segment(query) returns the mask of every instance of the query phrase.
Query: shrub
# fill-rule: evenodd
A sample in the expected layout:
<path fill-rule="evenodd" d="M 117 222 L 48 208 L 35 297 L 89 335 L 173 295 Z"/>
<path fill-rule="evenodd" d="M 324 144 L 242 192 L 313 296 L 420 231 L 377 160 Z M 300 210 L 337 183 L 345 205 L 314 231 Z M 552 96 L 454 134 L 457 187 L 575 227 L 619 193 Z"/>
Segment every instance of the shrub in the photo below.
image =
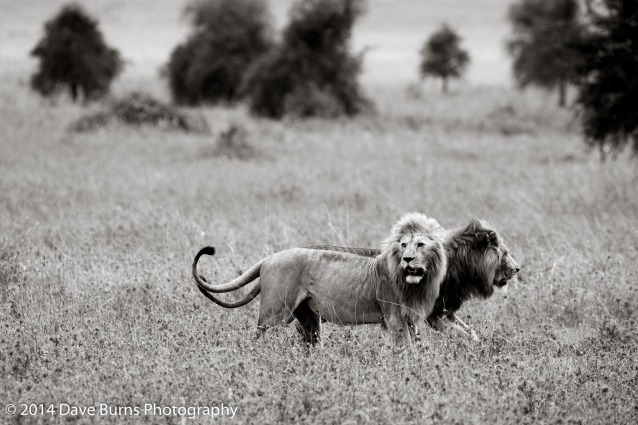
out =
<path fill-rule="evenodd" d="M 212 156 L 242 160 L 249 160 L 255 158 L 257 155 L 257 151 L 253 145 L 249 143 L 249 132 L 243 127 L 232 123 L 227 129 L 220 133 L 216 144 L 212 152 Z"/>
<path fill-rule="evenodd" d="M 604 5 L 607 10 L 599 14 L 592 12 L 593 29 L 587 41 L 582 47 L 585 60 L 579 71 L 581 78 L 578 100 L 584 132 L 590 145 L 602 148 L 608 147 L 617 152 L 631 142 L 634 152 L 638 153 L 638 82 L 635 78 L 638 74 L 638 3 L 634 0 L 605 0 Z"/>
<path fill-rule="evenodd" d="M 93 131 L 103 127 L 114 120 L 127 125 L 139 126 L 146 125 L 188 131 L 203 131 L 202 126 L 192 121 L 188 116 L 169 105 L 165 104 L 142 92 L 132 92 L 126 96 L 113 102 L 107 110 L 84 116 L 71 126 L 71 130 L 77 132 Z"/>
<path fill-rule="evenodd" d="M 421 57 L 420 72 L 422 77 L 433 76 L 442 79 L 442 91 L 447 94 L 448 88 L 448 81 L 452 78 L 460 78 L 465 72 L 470 61 L 469 53 L 460 46 L 461 39 L 453 29 L 446 25 L 444 25 L 431 36 L 424 45 L 421 51 Z"/>
<path fill-rule="evenodd" d="M 189 129 L 187 117 L 176 109 L 159 101 L 147 94 L 140 92 L 133 92 L 127 96 L 114 102 L 112 109 L 114 115 L 121 121 L 128 124 L 137 125 L 147 124 L 159 126 L 165 126 L 183 129 Z"/>
<path fill-rule="evenodd" d="M 192 105 L 209 102 L 232 101 L 240 97 L 239 89 L 244 72 L 255 59 L 269 49 L 272 44 L 271 21 L 263 0 L 197 0 L 187 5 L 185 12 L 190 17 L 194 30 L 187 41 L 174 49 L 166 68 L 171 93 L 175 103 Z"/>
<path fill-rule="evenodd" d="M 353 115 L 362 111 L 369 103 L 362 93 L 357 80 L 361 69 L 361 57 L 352 55 L 348 50 L 352 26 L 363 11 L 362 2 L 358 0 L 305 0 L 297 3 L 292 10 L 289 23 L 284 31 L 281 43 L 253 64 L 244 81 L 243 90 L 248 95 L 250 110 L 256 115 L 280 119 L 283 115 L 303 116 L 322 116 Z"/>
<path fill-rule="evenodd" d="M 111 122 L 113 117 L 110 112 L 102 111 L 100 112 L 92 113 L 81 117 L 69 125 L 68 129 L 73 132 L 80 133 L 92 132 L 104 128 Z"/>
<path fill-rule="evenodd" d="M 74 4 L 70 4 L 63 7 L 61 11 L 52 19 L 45 24 L 45 34 L 32 51 L 31 54 L 39 59 L 39 70 L 32 76 L 31 83 L 32 88 L 44 96 L 51 96 L 64 87 L 68 88 L 73 101 L 77 100 L 81 91 L 85 100 L 101 97 L 108 92 L 111 83 L 122 69 L 122 63 L 118 51 L 107 46 L 99 29 L 97 21 L 86 14 L 80 6 Z"/>

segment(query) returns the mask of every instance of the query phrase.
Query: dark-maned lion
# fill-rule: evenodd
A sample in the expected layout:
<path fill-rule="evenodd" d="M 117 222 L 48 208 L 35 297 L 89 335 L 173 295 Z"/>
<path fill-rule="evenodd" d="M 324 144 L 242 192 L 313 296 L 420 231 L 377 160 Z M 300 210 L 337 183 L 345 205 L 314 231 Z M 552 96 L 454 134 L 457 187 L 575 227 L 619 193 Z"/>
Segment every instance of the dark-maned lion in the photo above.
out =
<path fill-rule="evenodd" d="M 478 219 L 472 219 L 468 225 L 447 231 L 444 240 L 444 247 L 448 260 L 448 268 L 433 309 L 427 318 L 427 322 L 435 329 L 443 332 L 448 322 L 465 333 L 469 333 L 474 339 L 478 339 L 474 331 L 455 315 L 464 302 L 473 297 L 484 298 L 490 297 L 494 291 L 494 287 L 503 287 L 512 279 L 521 268 L 511 256 L 507 247 L 492 225 L 486 221 Z M 379 256 L 379 250 L 367 248 L 353 248 L 323 245 L 310 247 L 314 249 L 343 252 L 370 257 Z"/>
<path fill-rule="evenodd" d="M 273 254 L 261 260 L 233 281 L 219 286 L 209 284 L 197 271 L 197 263 L 202 255 L 213 255 L 216 251 L 210 246 L 199 251 L 193 262 L 192 271 L 200 291 L 212 301 L 224 307 L 233 308 L 245 305 L 261 293 L 261 300 L 258 324 L 260 333 L 270 327 L 289 324 L 295 317 L 306 342 L 313 344 L 320 340 L 321 319 L 339 324 L 361 324 L 382 323 L 391 332 L 397 343 L 411 343 L 408 322 L 412 315 L 427 317 L 433 307 L 447 267 L 447 260 L 443 246 L 444 230 L 437 221 L 418 213 L 411 213 L 403 216 L 393 227 L 377 256 L 367 257 L 344 252 L 299 248 L 295 248 Z M 234 291 L 258 278 L 259 282 L 244 299 L 234 302 L 224 302 L 212 294 Z"/>

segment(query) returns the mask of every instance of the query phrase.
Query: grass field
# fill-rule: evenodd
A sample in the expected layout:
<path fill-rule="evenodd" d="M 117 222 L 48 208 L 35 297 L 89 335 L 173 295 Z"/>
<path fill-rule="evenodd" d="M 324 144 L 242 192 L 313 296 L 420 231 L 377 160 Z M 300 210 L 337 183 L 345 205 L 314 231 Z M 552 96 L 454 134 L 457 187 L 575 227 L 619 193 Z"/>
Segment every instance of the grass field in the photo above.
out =
<path fill-rule="evenodd" d="M 348 121 L 274 122 L 250 118 L 242 108 L 204 108 L 188 112 L 206 118 L 211 134 L 196 134 L 112 125 L 97 133 L 74 134 L 66 127 L 87 111 L 64 100 L 49 102 L 31 94 L 19 69 L 28 69 L 29 62 L 16 60 L 14 68 L 4 71 L 0 88 L 0 348 L 0 423 L 114 422 L 189 423 L 184 416 L 98 416 L 7 416 L 4 406 L 26 404 L 127 407 L 166 406 L 233 406 L 235 417 L 197 418 L 196 423 L 494 423 L 628 424 L 638 420 L 638 335 L 635 318 L 638 307 L 638 172 L 635 159 L 624 155 L 601 163 L 599 155 L 586 149 L 571 111 L 555 109 L 555 97 L 535 92 L 520 93 L 503 86 L 463 85 L 447 98 L 429 87 L 416 96 L 406 96 L 407 79 L 386 84 L 370 79 L 367 88 L 379 108 L 377 114 Z M 376 247 L 402 212 L 417 210 L 436 217 L 446 227 L 462 226 L 472 215 L 488 219 L 498 228 L 523 269 L 507 292 L 463 307 L 459 316 L 476 328 L 480 343 L 453 332 L 441 335 L 423 328 L 423 341 L 411 351 L 398 352 L 379 326 L 326 327 L 323 347 L 307 352 L 292 326 L 268 332 L 263 339 L 254 340 L 258 301 L 238 310 L 225 310 L 209 302 L 197 291 L 189 272 L 193 255 L 204 245 L 216 245 L 219 254 L 203 263 L 204 273 L 216 283 L 229 280 L 265 255 L 291 247 L 322 243 Z M 250 160 L 215 155 L 216 139 L 233 124 L 244 129 L 256 153 Z M 141 73 L 118 82 L 118 90 L 143 83 L 150 92 L 164 92 L 157 75 Z"/>

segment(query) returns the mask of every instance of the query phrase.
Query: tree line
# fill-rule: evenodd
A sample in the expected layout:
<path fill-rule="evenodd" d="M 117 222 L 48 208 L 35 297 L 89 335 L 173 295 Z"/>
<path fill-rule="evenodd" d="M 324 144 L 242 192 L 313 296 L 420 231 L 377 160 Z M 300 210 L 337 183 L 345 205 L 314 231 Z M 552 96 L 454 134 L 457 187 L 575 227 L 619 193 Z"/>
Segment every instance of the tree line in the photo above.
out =
<path fill-rule="evenodd" d="M 301 117 L 315 116 L 330 117 L 354 115 L 372 106 L 358 83 L 363 55 L 351 53 L 350 42 L 353 25 L 365 11 L 365 0 L 298 0 L 291 9 L 287 25 L 277 38 L 265 0 L 191 0 L 184 9 L 192 28 L 186 40 L 175 47 L 163 70 L 174 102 L 183 106 L 244 100 L 255 115 L 274 118 L 290 115 Z M 638 0 L 519 0 L 509 8 L 507 17 L 513 31 L 507 42 L 507 50 L 511 56 L 513 76 L 519 88 L 534 85 L 557 91 L 559 106 L 567 105 L 567 88 L 572 85 L 577 91 L 575 102 L 588 143 L 619 149 L 629 144 L 638 152 L 638 31 Z M 104 96 L 124 65 L 119 52 L 106 44 L 97 21 L 76 4 L 68 4 L 45 24 L 44 35 L 30 53 L 40 60 L 38 69 L 31 79 L 32 88 L 46 97 L 67 89 L 73 100 L 91 100 Z M 440 78 L 443 92 L 448 92 L 448 81 L 463 77 L 470 62 L 470 55 L 462 46 L 462 39 L 450 25 L 444 25 L 426 39 L 420 53 L 419 76 Z"/>

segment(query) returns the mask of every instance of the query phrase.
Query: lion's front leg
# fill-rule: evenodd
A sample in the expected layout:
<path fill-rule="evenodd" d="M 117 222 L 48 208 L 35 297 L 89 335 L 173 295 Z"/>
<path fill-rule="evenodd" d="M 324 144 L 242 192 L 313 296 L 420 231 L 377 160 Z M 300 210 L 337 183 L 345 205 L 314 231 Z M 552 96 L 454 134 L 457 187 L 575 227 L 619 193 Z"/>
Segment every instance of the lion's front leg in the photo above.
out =
<path fill-rule="evenodd" d="M 418 341 L 417 342 L 421 340 L 419 331 L 417 323 L 418 320 L 411 316 L 407 316 L 407 324 L 410 334 L 411 340 L 416 341 Z"/>
<path fill-rule="evenodd" d="M 392 336 L 394 343 L 399 346 L 403 346 L 412 347 L 412 338 L 410 329 L 407 318 L 402 317 L 399 311 L 396 311 L 384 318 L 388 330 Z"/>
<path fill-rule="evenodd" d="M 444 332 L 447 326 L 446 322 L 448 321 L 443 317 L 435 316 L 431 316 L 427 318 L 427 323 L 435 330 L 442 333 Z"/>
<path fill-rule="evenodd" d="M 480 341 L 475 331 L 468 325 L 460 319 L 453 313 L 447 316 L 448 321 L 454 326 L 454 328 L 466 335 L 469 335 L 473 341 Z"/>

